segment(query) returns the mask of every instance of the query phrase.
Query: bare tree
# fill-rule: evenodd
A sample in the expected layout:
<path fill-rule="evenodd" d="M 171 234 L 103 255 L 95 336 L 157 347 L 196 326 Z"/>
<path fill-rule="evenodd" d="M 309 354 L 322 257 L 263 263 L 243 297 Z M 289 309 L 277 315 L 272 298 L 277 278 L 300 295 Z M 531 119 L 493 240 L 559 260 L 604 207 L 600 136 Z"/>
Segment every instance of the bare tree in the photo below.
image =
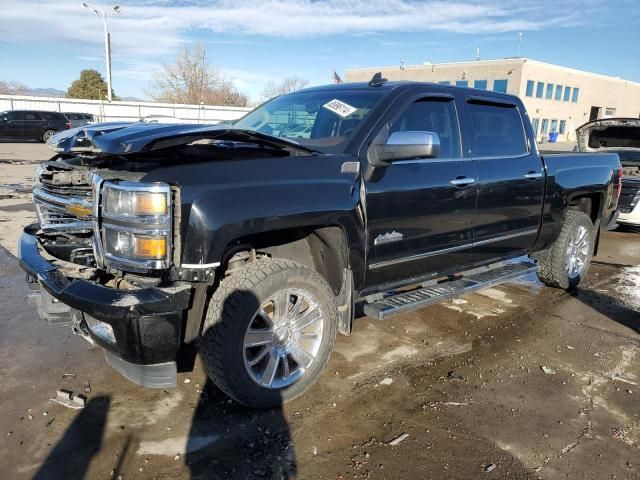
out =
<path fill-rule="evenodd" d="M 0 81 L 0 94 L 19 94 L 24 93 L 29 89 L 25 85 L 19 82 L 15 81 Z"/>
<path fill-rule="evenodd" d="M 279 84 L 274 81 L 270 81 L 264 88 L 262 96 L 264 100 L 268 100 L 277 96 L 293 92 L 301 89 L 308 84 L 308 80 L 295 76 L 284 78 Z"/>
<path fill-rule="evenodd" d="M 239 106 L 247 106 L 248 98 L 237 90 L 230 79 L 226 78 L 220 71 L 208 63 L 205 50 L 201 44 L 197 44 L 192 50 L 186 46 L 181 49 L 176 56 L 175 63 L 170 65 L 164 64 L 162 70 L 154 73 L 149 89 L 146 93 L 156 100 L 171 103 L 200 104 Z"/>

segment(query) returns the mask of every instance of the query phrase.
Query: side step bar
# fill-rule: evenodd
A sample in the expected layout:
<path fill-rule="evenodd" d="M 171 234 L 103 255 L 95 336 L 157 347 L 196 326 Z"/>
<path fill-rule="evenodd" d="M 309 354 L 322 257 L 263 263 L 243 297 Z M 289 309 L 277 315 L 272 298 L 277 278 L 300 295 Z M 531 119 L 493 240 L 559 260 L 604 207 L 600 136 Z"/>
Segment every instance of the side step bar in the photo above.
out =
<path fill-rule="evenodd" d="M 469 293 L 473 291 L 497 285 L 507 281 L 538 272 L 538 266 L 530 261 L 520 263 L 512 263 L 486 270 L 455 280 L 392 295 L 368 304 L 364 305 L 364 313 L 368 316 L 378 320 L 385 320 L 393 316 L 405 313 Z"/>

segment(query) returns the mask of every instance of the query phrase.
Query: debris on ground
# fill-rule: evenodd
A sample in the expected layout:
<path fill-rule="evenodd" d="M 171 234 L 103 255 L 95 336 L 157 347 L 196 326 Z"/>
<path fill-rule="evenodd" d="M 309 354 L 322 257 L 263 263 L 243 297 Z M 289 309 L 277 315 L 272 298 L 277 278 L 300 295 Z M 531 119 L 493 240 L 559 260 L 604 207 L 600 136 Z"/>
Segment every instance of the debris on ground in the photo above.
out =
<path fill-rule="evenodd" d="M 63 373 L 62 378 L 65 379 L 75 379 L 77 376 L 77 374 L 73 373 Z"/>
<path fill-rule="evenodd" d="M 448 371 L 447 378 L 450 380 L 460 381 L 464 380 L 464 376 L 461 374 L 455 371 L 450 371 L 449 373 Z"/>
<path fill-rule="evenodd" d="M 189 378 L 185 378 L 184 381 L 185 384 L 189 384 L 191 381 L 191 379 Z"/>
<path fill-rule="evenodd" d="M 542 366 L 540 367 L 543 372 L 548 375 L 555 375 L 556 373 L 557 372 L 553 369 L 549 367 L 545 366 Z"/>
<path fill-rule="evenodd" d="M 86 393 L 90 393 L 91 391 L 91 385 L 89 381 L 87 381 L 83 386 L 85 394 Z"/>
<path fill-rule="evenodd" d="M 49 399 L 54 402 L 58 403 L 68 408 L 75 409 L 82 409 L 85 405 L 87 400 L 85 396 L 81 395 L 75 395 L 74 392 L 67 390 L 58 390 L 56 393 L 56 398 Z"/>
<path fill-rule="evenodd" d="M 399 444 L 405 440 L 409 437 L 409 434 L 405 433 L 403 433 L 395 438 L 389 442 L 388 441 L 388 445 L 393 446 L 395 446 Z"/>
<path fill-rule="evenodd" d="M 385 378 L 379 382 L 382 385 L 390 385 L 393 383 L 393 379 L 389 377 L 387 377 Z"/>
<path fill-rule="evenodd" d="M 51 426 L 55 419 L 55 417 L 53 417 L 47 422 L 46 426 L 49 427 Z"/>
<path fill-rule="evenodd" d="M 495 464 L 491 463 L 484 467 L 484 471 L 488 473 L 492 471 L 497 467 Z"/>

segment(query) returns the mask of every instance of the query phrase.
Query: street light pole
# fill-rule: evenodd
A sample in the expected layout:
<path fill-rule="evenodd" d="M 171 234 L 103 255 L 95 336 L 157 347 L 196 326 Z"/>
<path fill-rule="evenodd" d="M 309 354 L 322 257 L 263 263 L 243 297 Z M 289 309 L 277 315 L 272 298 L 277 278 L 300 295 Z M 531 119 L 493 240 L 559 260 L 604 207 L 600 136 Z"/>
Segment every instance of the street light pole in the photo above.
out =
<path fill-rule="evenodd" d="M 108 10 L 103 10 L 96 8 L 92 8 L 89 4 L 82 2 L 82 6 L 87 9 L 92 10 L 97 15 L 102 17 L 104 34 L 106 68 L 107 92 L 107 98 L 110 103 L 112 99 L 111 58 L 110 36 L 107 25 L 107 14 Z M 119 15 L 122 13 L 122 8 L 120 5 L 116 5 L 111 8 Z"/>

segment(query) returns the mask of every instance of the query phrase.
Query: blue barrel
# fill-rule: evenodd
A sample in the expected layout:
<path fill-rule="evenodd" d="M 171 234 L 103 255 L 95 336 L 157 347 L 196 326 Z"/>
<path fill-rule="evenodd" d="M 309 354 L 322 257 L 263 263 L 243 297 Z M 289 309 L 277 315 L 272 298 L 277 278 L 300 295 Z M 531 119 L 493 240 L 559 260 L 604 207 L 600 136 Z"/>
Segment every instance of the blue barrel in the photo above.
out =
<path fill-rule="evenodd" d="M 556 143 L 558 136 L 558 132 L 551 132 L 550 134 L 549 132 L 549 137 L 548 139 L 549 143 Z"/>

